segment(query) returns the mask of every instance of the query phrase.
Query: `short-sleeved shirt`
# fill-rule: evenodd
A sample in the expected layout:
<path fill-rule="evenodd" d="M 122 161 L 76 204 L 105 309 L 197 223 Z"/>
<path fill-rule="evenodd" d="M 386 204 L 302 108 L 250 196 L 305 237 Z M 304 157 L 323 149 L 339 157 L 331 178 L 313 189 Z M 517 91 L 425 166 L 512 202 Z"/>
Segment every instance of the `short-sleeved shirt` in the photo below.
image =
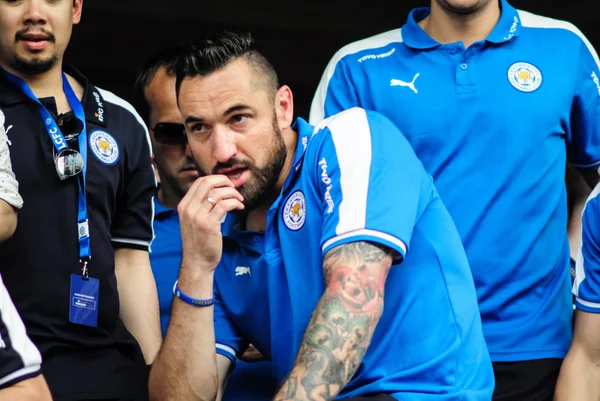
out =
<path fill-rule="evenodd" d="M 0 389 L 6 388 L 24 380 L 37 376 L 41 373 L 41 356 L 38 350 L 28 337 L 25 328 L 0 276 Z"/>
<path fill-rule="evenodd" d="M 404 133 L 427 170 L 433 177 L 441 197 L 457 225 L 474 275 L 486 338 L 493 361 L 513 361 L 564 357 L 570 345 L 572 305 L 570 296 L 569 253 L 566 229 L 567 210 L 564 171 L 567 160 L 582 169 L 597 169 L 600 161 L 600 74 L 597 54 L 579 30 L 571 24 L 516 10 L 505 1 L 501 0 L 501 17 L 489 36 L 465 49 L 462 43 L 441 44 L 426 34 L 417 23 L 429 14 L 429 9 L 414 9 L 403 28 L 347 45 L 334 56 L 325 72 L 311 108 L 311 123 L 350 107 L 362 107 L 380 112 L 390 118 Z"/>
<path fill-rule="evenodd" d="M 19 212 L 19 223 L 14 235 L 0 245 L 0 272 L 32 340 L 40 350 L 44 359 L 43 372 L 55 400 L 74 400 L 90 398 L 129 398 L 136 401 L 147 398 L 147 369 L 138 343 L 125 327 L 119 316 L 119 300 L 115 270 L 115 248 L 147 249 L 152 238 L 153 198 L 156 186 L 152 168 L 149 138 L 145 125 L 132 106 L 114 94 L 92 86 L 82 75 L 73 69 L 66 69 L 68 73 L 84 86 L 82 104 L 85 110 L 88 140 L 86 194 L 91 244 L 90 277 L 99 279 L 98 328 L 69 323 L 70 284 L 71 274 L 81 274 L 77 225 L 78 199 L 78 183 L 76 178 L 60 181 L 53 160 L 54 147 L 42 120 L 37 103 L 29 99 L 0 72 L 0 107 L 5 115 L 7 126 L 13 126 L 8 132 L 13 170 L 19 183 L 24 205 Z M 39 99 L 56 119 L 57 112 L 54 98 Z"/>
<path fill-rule="evenodd" d="M 490 400 L 493 388 L 493 373 L 482 331 L 473 280 L 458 233 L 429 176 L 408 143 L 394 125 L 382 115 L 356 108 L 335 115 L 315 128 L 300 119 L 293 125 L 298 134 L 298 143 L 293 166 L 279 196 L 268 211 L 266 233 L 238 230 L 236 214 L 229 213 L 223 227 L 224 247 L 222 260 L 215 273 L 215 323 L 217 351 L 233 361 L 248 340 L 272 362 L 273 374 L 279 385 L 290 372 L 310 318 L 325 289 L 322 264 L 324 254 L 338 246 L 358 241 L 369 241 L 392 249 L 396 256 L 385 286 L 385 308 L 359 369 L 337 398 L 344 398 L 381 392 L 417 400 L 426 399 L 435 393 L 437 400 Z M 348 328 L 341 324 L 329 334 L 343 336 Z M 345 316 L 342 307 L 339 320 Z"/>
<path fill-rule="evenodd" d="M 173 287 L 178 276 L 182 253 L 182 243 L 180 229 L 179 216 L 176 210 L 163 206 L 155 196 L 154 238 L 151 243 L 150 258 L 152 268 L 157 287 L 159 301 L 161 325 L 163 336 L 165 336 L 170 318 L 173 299 Z M 275 387 L 270 372 L 270 364 L 266 361 L 248 363 L 240 360 L 229 378 L 227 387 L 223 397 L 223 401 L 265 401 L 270 400 L 275 392 Z"/>
<path fill-rule="evenodd" d="M 23 201 L 18 191 L 18 183 L 15 178 L 10 159 L 9 144 L 6 134 L 5 117 L 2 111 L 0 109 L 0 199 L 6 202 L 15 208 L 20 209 L 22 206 Z"/>
<path fill-rule="evenodd" d="M 573 294 L 575 297 L 575 304 L 576 308 L 589 313 L 600 313 L 600 196 L 600 185 L 598 185 L 589 196 L 583 211 L 582 220 L 582 229 L 581 246 L 577 256 L 575 271 L 575 277 L 573 285 Z"/>

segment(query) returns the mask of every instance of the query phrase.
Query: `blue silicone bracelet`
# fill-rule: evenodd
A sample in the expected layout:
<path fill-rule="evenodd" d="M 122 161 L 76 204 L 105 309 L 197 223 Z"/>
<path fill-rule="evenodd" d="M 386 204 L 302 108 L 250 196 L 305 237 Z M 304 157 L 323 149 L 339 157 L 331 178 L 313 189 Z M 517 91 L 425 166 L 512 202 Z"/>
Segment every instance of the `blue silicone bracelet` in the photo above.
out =
<path fill-rule="evenodd" d="M 206 299 L 199 299 L 191 297 L 186 294 L 179 289 L 178 284 L 178 279 L 174 285 L 173 290 L 173 294 L 184 302 L 194 306 L 201 307 L 205 307 L 213 305 L 214 301 L 214 298 Z"/>

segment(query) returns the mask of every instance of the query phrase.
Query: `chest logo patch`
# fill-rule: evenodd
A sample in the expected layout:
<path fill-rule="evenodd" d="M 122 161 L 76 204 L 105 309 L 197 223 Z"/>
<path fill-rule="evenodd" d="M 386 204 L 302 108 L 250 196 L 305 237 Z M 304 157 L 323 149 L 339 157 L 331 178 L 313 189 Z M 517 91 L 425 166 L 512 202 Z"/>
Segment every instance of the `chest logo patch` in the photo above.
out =
<path fill-rule="evenodd" d="M 119 148 L 117 142 L 108 132 L 97 130 L 91 133 L 89 141 L 89 146 L 96 157 L 102 162 L 108 165 L 114 164 L 119 159 Z"/>
<path fill-rule="evenodd" d="M 542 83 L 543 78 L 539 69 L 530 63 L 522 62 L 518 62 L 511 65 L 508 70 L 508 80 L 517 90 L 528 93 L 537 90 Z"/>
<path fill-rule="evenodd" d="M 288 198 L 283 209 L 283 219 L 286 226 L 291 230 L 296 231 L 303 227 L 305 222 L 306 214 L 306 203 L 304 195 L 301 191 L 294 191 Z"/>

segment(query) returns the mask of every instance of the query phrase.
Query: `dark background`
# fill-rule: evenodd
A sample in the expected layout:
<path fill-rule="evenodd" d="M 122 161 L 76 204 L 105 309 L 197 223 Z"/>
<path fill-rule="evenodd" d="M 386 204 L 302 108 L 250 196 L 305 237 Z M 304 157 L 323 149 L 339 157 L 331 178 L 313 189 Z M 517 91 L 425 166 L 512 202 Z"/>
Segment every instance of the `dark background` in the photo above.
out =
<path fill-rule="evenodd" d="M 83 20 L 74 30 L 66 61 L 75 65 L 95 84 L 131 101 L 133 84 L 137 70 L 152 53 L 166 46 L 184 44 L 206 33 L 224 30 L 249 31 L 278 71 L 281 83 L 288 84 L 294 92 L 297 116 L 307 118 L 311 100 L 326 65 L 335 52 L 345 44 L 403 26 L 410 8 L 429 5 L 429 0 L 314 0 L 292 1 L 268 0 L 84 0 Z M 588 38 L 595 47 L 600 46 L 599 15 L 594 12 L 597 0 L 566 1 L 536 0 L 512 0 L 511 4 L 520 9 L 574 23 Z"/>

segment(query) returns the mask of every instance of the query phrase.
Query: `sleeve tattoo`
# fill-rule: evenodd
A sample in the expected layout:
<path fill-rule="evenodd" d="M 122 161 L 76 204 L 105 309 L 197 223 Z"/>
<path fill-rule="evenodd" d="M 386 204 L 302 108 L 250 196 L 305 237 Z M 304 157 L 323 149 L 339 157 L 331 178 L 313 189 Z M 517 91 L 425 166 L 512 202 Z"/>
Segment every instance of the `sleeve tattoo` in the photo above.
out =
<path fill-rule="evenodd" d="M 356 372 L 369 345 L 376 326 L 383 311 L 385 282 L 392 262 L 391 252 L 388 248 L 367 242 L 357 242 L 338 246 L 327 253 L 323 261 L 323 271 L 326 282 L 326 289 L 315 310 L 309 323 L 292 372 L 274 400 L 299 400 L 322 401 L 334 399 Z"/>

